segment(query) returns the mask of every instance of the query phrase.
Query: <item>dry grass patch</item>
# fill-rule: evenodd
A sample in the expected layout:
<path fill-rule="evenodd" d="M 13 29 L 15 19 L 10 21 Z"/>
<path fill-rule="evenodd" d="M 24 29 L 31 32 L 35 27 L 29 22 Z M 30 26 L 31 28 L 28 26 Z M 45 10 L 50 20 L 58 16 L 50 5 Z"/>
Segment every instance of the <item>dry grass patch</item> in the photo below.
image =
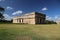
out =
<path fill-rule="evenodd" d="M 29 36 L 16 36 L 16 39 L 14 40 L 31 40 L 33 39 Z"/>

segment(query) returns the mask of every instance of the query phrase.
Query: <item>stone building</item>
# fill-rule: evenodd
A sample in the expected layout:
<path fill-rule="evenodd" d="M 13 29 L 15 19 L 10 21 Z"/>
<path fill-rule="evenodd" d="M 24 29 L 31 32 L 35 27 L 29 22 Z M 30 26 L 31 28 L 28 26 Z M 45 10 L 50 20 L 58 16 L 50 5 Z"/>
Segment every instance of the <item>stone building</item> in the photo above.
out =
<path fill-rule="evenodd" d="M 19 23 L 32 24 L 43 24 L 45 21 L 46 15 L 41 13 L 35 12 L 30 12 L 32 13 L 23 14 L 25 15 L 17 16 L 13 17 L 13 23 Z"/>

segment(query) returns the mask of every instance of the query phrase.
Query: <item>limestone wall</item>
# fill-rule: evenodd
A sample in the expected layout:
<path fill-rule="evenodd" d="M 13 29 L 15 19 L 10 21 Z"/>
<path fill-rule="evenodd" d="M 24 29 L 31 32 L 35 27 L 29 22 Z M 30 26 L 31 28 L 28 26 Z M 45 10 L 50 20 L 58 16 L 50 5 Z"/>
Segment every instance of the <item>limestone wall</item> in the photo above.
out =
<path fill-rule="evenodd" d="M 24 23 L 31 24 L 35 24 L 38 23 L 36 24 L 43 23 L 45 20 L 45 15 L 43 14 L 32 12 L 33 13 L 29 13 L 21 16 L 15 17 L 13 19 L 13 23 Z M 22 21 L 22 19 L 23 19 L 23 20 Z M 21 21 L 23 22 L 20 22 Z"/>

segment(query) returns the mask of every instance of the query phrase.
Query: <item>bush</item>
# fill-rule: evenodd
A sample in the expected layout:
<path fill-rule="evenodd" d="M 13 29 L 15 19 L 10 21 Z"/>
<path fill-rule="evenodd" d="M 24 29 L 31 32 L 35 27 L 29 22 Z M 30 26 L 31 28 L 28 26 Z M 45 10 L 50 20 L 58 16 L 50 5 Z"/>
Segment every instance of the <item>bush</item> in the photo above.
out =
<path fill-rule="evenodd" d="M 0 24 L 3 23 L 12 23 L 12 19 L 11 21 L 5 20 L 0 20 Z"/>
<path fill-rule="evenodd" d="M 54 21 L 53 21 L 45 20 L 45 24 L 58 24 Z"/>

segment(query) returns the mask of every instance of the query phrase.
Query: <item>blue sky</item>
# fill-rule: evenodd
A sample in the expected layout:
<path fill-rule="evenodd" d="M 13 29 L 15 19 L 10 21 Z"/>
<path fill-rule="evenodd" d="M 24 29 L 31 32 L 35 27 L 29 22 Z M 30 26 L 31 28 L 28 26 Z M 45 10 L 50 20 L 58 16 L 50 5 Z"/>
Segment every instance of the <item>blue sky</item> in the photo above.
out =
<path fill-rule="evenodd" d="M 5 11 L 4 15 L 6 19 L 10 19 L 14 16 L 23 14 L 35 11 L 40 12 L 41 12 L 47 15 L 46 18 L 48 20 L 57 20 L 55 19 L 60 20 L 60 0 L 0 0 L 0 7 L 1 5 L 4 9 L 5 7 Z"/>

